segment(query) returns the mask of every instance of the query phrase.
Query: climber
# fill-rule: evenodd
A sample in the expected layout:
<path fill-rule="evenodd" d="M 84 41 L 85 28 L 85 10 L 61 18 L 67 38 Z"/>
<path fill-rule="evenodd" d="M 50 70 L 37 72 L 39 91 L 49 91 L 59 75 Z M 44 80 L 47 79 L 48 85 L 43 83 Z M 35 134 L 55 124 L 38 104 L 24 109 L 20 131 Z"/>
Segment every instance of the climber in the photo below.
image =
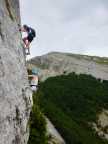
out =
<path fill-rule="evenodd" d="M 36 91 L 38 87 L 38 73 L 36 69 L 32 69 L 32 75 L 28 75 L 29 78 L 31 78 L 30 84 L 32 91 Z"/>
<path fill-rule="evenodd" d="M 36 33 L 34 29 L 26 25 L 22 25 L 24 26 L 20 28 L 19 31 L 24 32 L 28 33 L 27 34 L 27 36 L 23 38 L 23 41 L 25 45 L 25 47 L 28 51 L 29 52 L 25 54 L 30 55 L 30 44 L 33 40 L 36 35 Z"/>

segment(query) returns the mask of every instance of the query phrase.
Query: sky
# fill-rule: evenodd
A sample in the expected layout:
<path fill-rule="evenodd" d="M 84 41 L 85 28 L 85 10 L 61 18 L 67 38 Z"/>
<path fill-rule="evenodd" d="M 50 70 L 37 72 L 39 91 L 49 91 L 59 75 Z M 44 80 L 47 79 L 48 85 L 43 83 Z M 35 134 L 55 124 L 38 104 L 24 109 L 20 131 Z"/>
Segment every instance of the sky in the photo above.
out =
<path fill-rule="evenodd" d="M 79 54 L 85 54 L 90 55 L 103 56 L 108 57 L 108 0 L 20 0 L 20 4 L 21 18 L 22 24 L 26 24 L 32 27 L 36 30 L 37 35 L 33 42 L 31 44 L 31 57 L 38 56 L 45 54 L 49 52 L 56 51 L 63 52 L 67 52 Z"/>

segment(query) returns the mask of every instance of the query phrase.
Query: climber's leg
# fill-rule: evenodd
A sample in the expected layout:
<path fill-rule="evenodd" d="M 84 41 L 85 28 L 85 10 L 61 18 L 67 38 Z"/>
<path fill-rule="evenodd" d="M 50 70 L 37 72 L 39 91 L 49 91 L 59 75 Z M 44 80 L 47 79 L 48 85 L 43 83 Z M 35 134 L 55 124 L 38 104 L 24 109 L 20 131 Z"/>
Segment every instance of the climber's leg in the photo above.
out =
<path fill-rule="evenodd" d="M 28 51 L 28 53 L 26 54 L 30 55 L 30 42 L 28 41 L 27 45 L 26 43 L 26 47 Z"/>
<path fill-rule="evenodd" d="M 30 44 L 33 40 L 33 38 L 32 34 L 29 34 L 27 38 L 28 42 L 26 45 L 28 49 L 28 53 L 30 54 Z"/>
<path fill-rule="evenodd" d="M 23 38 L 23 39 L 25 46 L 25 47 L 28 51 L 29 52 L 25 54 L 30 55 L 30 44 L 33 40 L 33 37 L 30 33 L 27 37 Z"/>
<path fill-rule="evenodd" d="M 25 45 L 25 48 L 27 48 L 28 44 L 28 40 L 26 36 L 24 39 L 23 37 L 23 41 Z"/>
<path fill-rule="evenodd" d="M 26 47 L 27 40 L 28 42 L 27 37 L 26 37 L 22 39 L 24 40 L 23 41 Z"/>
<path fill-rule="evenodd" d="M 23 41 L 25 45 L 25 52 L 26 50 L 29 51 L 25 53 L 28 55 L 30 55 L 30 42 L 28 41 L 28 37 L 24 37 L 26 38 L 23 38 Z"/>
<path fill-rule="evenodd" d="M 37 86 L 31 86 L 31 90 L 33 91 L 37 91 Z"/>

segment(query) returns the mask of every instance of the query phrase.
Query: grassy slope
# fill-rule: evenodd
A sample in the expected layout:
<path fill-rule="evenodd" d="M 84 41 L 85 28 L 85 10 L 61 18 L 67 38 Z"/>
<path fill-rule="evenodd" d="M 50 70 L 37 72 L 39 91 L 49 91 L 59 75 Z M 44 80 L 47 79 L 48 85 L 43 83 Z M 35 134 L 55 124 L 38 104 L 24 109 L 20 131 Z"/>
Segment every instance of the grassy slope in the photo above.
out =
<path fill-rule="evenodd" d="M 63 136 L 68 144 L 107 144 L 108 142 L 105 142 L 98 138 L 94 132 L 92 131 L 88 125 L 88 122 L 96 121 L 96 114 L 103 108 L 108 108 L 108 84 L 107 80 L 102 83 L 91 76 L 83 75 L 76 75 L 73 73 L 67 76 L 61 75 L 63 76 L 59 76 L 52 78 L 50 78 L 43 83 L 42 83 L 38 92 L 37 95 L 38 100 L 40 103 L 41 108 L 44 112 L 52 121 Z"/>

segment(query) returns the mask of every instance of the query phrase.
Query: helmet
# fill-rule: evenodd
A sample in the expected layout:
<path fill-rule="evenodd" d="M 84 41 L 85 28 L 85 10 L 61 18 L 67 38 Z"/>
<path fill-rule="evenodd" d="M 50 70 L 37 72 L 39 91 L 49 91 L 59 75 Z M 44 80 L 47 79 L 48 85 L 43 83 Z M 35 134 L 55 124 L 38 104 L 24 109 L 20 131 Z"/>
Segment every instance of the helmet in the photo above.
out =
<path fill-rule="evenodd" d="M 38 74 L 38 70 L 35 68 L 32 69 L 32 74 L 37 75 Z"/>

